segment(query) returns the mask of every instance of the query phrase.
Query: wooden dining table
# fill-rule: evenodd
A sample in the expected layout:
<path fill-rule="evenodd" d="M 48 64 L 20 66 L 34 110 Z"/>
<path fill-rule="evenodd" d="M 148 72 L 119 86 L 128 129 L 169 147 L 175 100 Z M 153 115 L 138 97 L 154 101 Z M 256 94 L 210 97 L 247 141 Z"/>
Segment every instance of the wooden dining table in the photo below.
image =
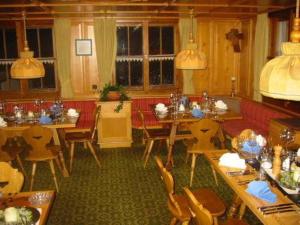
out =
<path fill-rule="evenodd" d="M 42 225 L 46 224 L 51 208 L 55 198 L 55 193 L 52 189 L 47 191 L 41 191 L 25 192 L 21 192 L 16 194 L 4 195 L 0 198 L 0 209 L 4 209 L 7 207 L 29 207 L 36 208 L 39 212 L 40 213 L 39 222 L 34 225 Z M 41 204 L 34 204 L 29 201 L 29 198 L 34 195 L 38 194 L 39 193 L 44 194 L 48 196 L 49 196 L 48 200 L 45 202 Z"/>
<path fill-rule="evenodd" d="M 300 223 L 300 208 L 292 201 L 288 198 L 286 194 L 281 191 L 276 185 L 269 184 L 271 191 L 277 195 L 277 201 L 274 203 L 269 203 L 258 198 L 250 194 L 246 190 L 250 181 L 255 179 L 259 176 L 255 170 L 251 170 L 251 166 L 247 166 L 251 171 L 251 173 L 243 175 L 231 175 L 233 170 L 236 171 L 236 169 L 228 168 L 230 167 L 219 166 L 219 158 L 225 153 L 230 152 L 227 150 L 214 150 L 210 151 L 204 152 L 204 155 L 213 167 L 221 176 L 225 181 L 232 189 L 236 195 L 235 199 L 241 199 L 242 203 L 240 210 L 240 216 L 244 215 L 245 207 L 248 207 L 257 217 L 263 224 L 268 225 L 295 225 Z M 291 204 L 288 207 L 294 209 L 289 211 L 276 210 L 282 204 Z M 261 207 L 269 207 L 270 211 L 272 209 L 274 213 L 266 214 L 262 213 Z M 271 205 L 273 208 L 270 209 Z"/>
<path fill-rule="evenodd" d="M 22 136 L 22 132 L 26 129 L 27 129 L 34 124 L 39 124 L 43 126 L 51 129 L 53 133 L 53 139 L 54 145 L 58 145 L 59 146 L 61 145 L 59 137 L 59 130 L 66 128 L 75 128 L 76 126 L 77 121 L 79 117 L 72 117 L 64 116 L 63 119 L 59 119 L 52 122 L 48 124 L 41 124 L 37 121 L 33 123 L 34 122 L 29 122 L 25 120 L 24 122 L 20 123 L 16 123 L 15 121 L 11 121 L 7 122 L 7 126 L 5 127 L 0 127 L 0 129 L 4 130 L 7 136 L 7 137 Z M 66 166 L 62 150 L 60 148 L 59 154 L 59 158 L 61 163 L 61 167 L 62 173 L 64 177 L 69 177 L 69 173 L 66 167 Z"/>
<path fill-rule="evenodd" d="M 153 112 L 158 122 L 162 124 L 162 125 L 166 125 L 170 126 L 171 131 L 170 132 L 169 144 L 168 149 L 168 155 L 166 165 L 169 169 L 172 164 L 172 157 L 173 147 L 176 140 L 180 140 L 193 137 L 189 134 L 185 134 L 177 133 L 178 127 L 183 124 L 187 124 L 196 122 L 204 118 L 211 118 L 215 120 L 220 123 L 225 120 L 242 119 L 242 117 L 240 113 L 234 111 L 229 109 L 225 111 L 223 111 L 212 113 L 210 112 L 204 113 L 204 117 L 198 118 L 193 116 L 190 111 L 178 112 L 176 114 L 170 110 L 165 117 L 162 117 L 157 114 L 155 110 L 155 105 L 153 105 Z M 221 127 L 218 132 L 218 136 L 223 146 L 223 144 L 225 139 Z"/>

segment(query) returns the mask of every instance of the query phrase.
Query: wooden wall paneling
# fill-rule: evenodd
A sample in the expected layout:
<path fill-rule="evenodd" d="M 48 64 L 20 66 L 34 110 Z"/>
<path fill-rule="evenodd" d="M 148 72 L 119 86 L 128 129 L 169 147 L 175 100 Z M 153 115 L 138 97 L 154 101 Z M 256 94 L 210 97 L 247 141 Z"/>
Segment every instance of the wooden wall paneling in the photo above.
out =
<path fill-rule="evenodd" d="M 209 87 L 210 68 L 212 67 L 212 56 L 210 50 L 212 45 L 211 38 L 212 34 L 211 23 L 209 20 L 206 20 L 198 19 L 198 25 L 197 29 L 198 33 L 198 37 L 194 37 L 197 44 L 198 42 L 198 49 L 205 53 L 208 61 L 208 65 L 207 69 L 203 70 L 196 70 L 194 71 L 193 80 L 196 94 L 200 94 L 204 91 L 208 91 Z"/>
<path fill-rule="evenodd" d="M 75 97 L 93 98 L 97 98 L 99 94 L 94 90 L 92 89 L 92 85 L 97 85 L 98 89 L 100 83 L 99 81 L 96 54 L 93 24 L 92 22 L 82 21 L 76 21 L 72 23 L 71 38 L 71 75 L 74 89 L 74 93 Z M 92 39 L 92 56 L 76 56 L 75 41 L 77 39 Z"/>
<path fill-rule="evenodd" d="M 225 35 L 233 28 L 240 30 L 240 20 L 215 20 L 213 23 L 213 44 L 212 48 L 213 52 L 213 58 L 209 86 L 209 94 L 214 95 L 229 95 L 231 91 L 231 76 L 239 77 L 239 67 L 240 53 L 235 53 L 232 46 L 231 42 L 226 39 Z"/>
<path fill-rule="evenodd" d="M 72 23 L 71 32 L 71 76 L 74 93 L 75 96 L 78 95 L 82 94 L 84 90 L 84 71 L 83 58 L 80 56 L 76 56 L 75 45 L 75 40 L 78 39 L 82 39 L 82 24 L 77 22 L 76 23 Z"/>
<path fill-rule="evenodd" d="M 85 80 L 85 87 L 84 91 L 86 95 L 98 97 L 99 94 L 96 91 L 92 89 L 92 85 L 97 85 L 98 90 L 100 87 L 100 82 L 98 74 L 97 58 L 96 53 L 96 45 L 94 35 L 94 28 L 93 23 L 87 23 L 85 29 L 86 27 L 86 38 L 91 39 L 92 39 L 92 55 L 90 56 L 86 56 L 84 57 L 85 61 L 85 76 L 84 74 Z"/>
<path fill-rule="evenodd" d="M 237 81 L 237 87 L 238 95 L 252 99 L 253 95 L 253 60 L 254 38 L 255 24 L 253 19 L 247 19 L 241 21 L 241 31 L 243 34 L 243 39 L 241 40 L 240 71 L 240 76 L 238 80 Z"/>

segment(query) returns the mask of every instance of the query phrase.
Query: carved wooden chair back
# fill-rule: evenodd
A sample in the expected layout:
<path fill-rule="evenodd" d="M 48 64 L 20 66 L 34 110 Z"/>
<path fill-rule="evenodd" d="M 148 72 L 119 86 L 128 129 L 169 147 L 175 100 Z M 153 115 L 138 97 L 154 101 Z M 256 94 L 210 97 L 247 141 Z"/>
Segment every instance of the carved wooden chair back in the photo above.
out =
<path fill-rule="evenodd" d="M 10 193 L 17 193 L 21 191 L 23 185 L 24 179 L 24 178 L 23 174 L 16 169 L 12 167 L 11 166 L 9 163 L 5 162 L 0 162 L 0 182 L 6 183 L 6 182 L 8 183 L 3 185 L 5 186 L 0 186 L 0 192 L 7 194 Z"/>
<path fill-rule="evenodd" d="M 27 144 L 31 145 L 30 153 L 33 154 L 38 154 L 42 152 L 47 151 L 47 145 L 51 140 L 53 136 L 51 129 L 38 125 L 34 125 L 29 128 L 23 131 L 23 136 Z"/>
<path fill-rule="evenodd" d="M 213 137 L 215 137 L 219 129 L 219 123 L 210 119 L 204 118 L 206 119 L 202 119 L 197 122 L 193 123 L 189 127 L 192 133 L 192 134 L 197 140 L 193 145 L 192 150 L 210 150 L 215 149 L 215 146 L 212 140 Z"/>
<path fill-rule="evenodd" d="M 188 202 L 190 210 L 191 210 L 192 214 L 194 214 L 196 222 L 197 225 L 212 225 L 213 223 L 213 218 L 209 211 L 205 208 L 204 208 L 202 204 L 199 203 L 199 202 L 191 191 L 186 187 L 183 187 L 184 191 L 187 197 Z"/>

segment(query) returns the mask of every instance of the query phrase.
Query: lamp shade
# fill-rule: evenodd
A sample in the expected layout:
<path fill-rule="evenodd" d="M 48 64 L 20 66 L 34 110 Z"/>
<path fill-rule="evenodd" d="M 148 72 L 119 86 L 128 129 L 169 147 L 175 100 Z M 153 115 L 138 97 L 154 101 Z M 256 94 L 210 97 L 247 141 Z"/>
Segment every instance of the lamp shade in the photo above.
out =
<path fill-rule="evenodd" d="M 207 60 L 205 54 L 202 52 L 198 51 L 197 44 L 192 41 L 190 41 L 187 45 L 186 49 L 183 50 L 179 52 L 175 59 L 175 64 L 177 69 L 184 69 L 188 70 L 193 69 L 191 70 L 200 69 L 206 69 L 207 67 Z"/>
<path fill-rule="evenodd" d="M 262 70 L 260 77 L 260 93 L 265 96 L 280 99 L 292 100 L 296 101 L 300 101 L 300 43 L 286 42 L 281 44 L 281 48 L 283 55 L 275 58 L 266 63 Z"/>
<path fill-rule="evenodd" d="M 28 50 L 29 49 L 25 48 L 24 51 L 20 52 L 20 58 L 13 63 L 11 69 L 11 78 L 16 79 L 28 79 L 39 78 L 44 77 L 45 73 L 45 69 L 44 68 L 43 63 L 33 57 L 33 52 Z"/>

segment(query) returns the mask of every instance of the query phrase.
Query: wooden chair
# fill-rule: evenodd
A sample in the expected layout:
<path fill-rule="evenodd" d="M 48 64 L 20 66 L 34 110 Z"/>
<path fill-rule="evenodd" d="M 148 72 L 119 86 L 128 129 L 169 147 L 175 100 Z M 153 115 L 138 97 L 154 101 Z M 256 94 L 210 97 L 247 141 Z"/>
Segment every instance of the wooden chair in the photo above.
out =
<path fill-rule="evenodd" d="M 138 115 L 142 125 L 143 129 L 143 136 L 146 141 L 146 146 L 143 155 L 144 163 L 144 167 L 146 167 L 147 163 L 153 147 L 155 141 L 166 141 L 167 146 L 169 146 L 170 129 L 161 128 L 149 129 L 146 127 L 145 122 L 144 115 L 142 111 L 140 110 L 138 110 Z"/>
<path fill-rule="evenodd" d="M 187 156 L 191 154 L 192 154 L 191 170 L 190 179 L 190 186 L 192 186 L 193 176 L 194 176 L 194 172 L 196 161 L 198 155 L 203 153 L 203 152 L 211 150 L 215 150 L 216 148 L 215 144 L 213 143 L 213 139 L 217 134 L 220 128 L 219 123 L 210 119 L 202 119 L 197 122 L 191 124 L 189 128 L 194 138 L 186 141 L 187 149 Z M 211 167 L 213 172 L 214 178 L 217 185 L 218 185 L 217 176 L 215 170 Z"/>
<path fill-rule="evenodd" d="M 48 146 L 52 138 L 53 134 L 51 129 L 39 125 L 35 125 L 23 131 L 23 136 L 25 140 L 31 147 L 25 159 L 32 162 L 32 169 L 30 185 L 30 191 L 32 190 L 37 166 L 37 162 L 41 162 L 45 161 L 49 163 L 49 164 L 55 185 L 57 191 L 59 191 L 53 160 L 56 160 L 57 164 L 60 165 L 59 158 L 58 159 L 59 152 L 57 148 L 53 148 L 50 146 Z"/>
<path fill-rule="evenodd" d="M 4 186 L 0 185 L 0 192 L 5 193 L 3 194 L 13 193 L 17 193 L 21 191 L 23 185 L 24 179 L 24 178 L 23 174 L 16 169 L 13 168 L 9 163 L 5 162 L 0 162 L 0 183 L 3 184 L 4 184 Z"/>
<path fill-rule="evenodd" d="M 98 158 L 95 150 L 93 146 L 93 143 L 97 129 L 97 125 L 100 117 L 101 110 L 101 106 L 98 106 L 94 112 L 95 116 L 95 121 L 93 125 L 88 132 L 69 132 L 65 134 L 65 141 L 69 142 L 70 148 L 70 174 L 72 170 L 72 168 L 74 155 L 75 145 L 77 143 L 83 143 L 84 147 L 87 146 L 94 157 L 98 166 L 100 167 L 100 162 Z"/>
<path fill-rule="evenodd" d="M 175 194 L 175 186 L 173 177 L 171 173 L 164 167 L 162 162 L 160 158 L 156 156 L 155 159 L 157 165 L 161 173 L 161 176 L 164 182 L 168 197 L 168 210 L 172 213 L 173 217 L 170 224 L 175 225 L 179 220 L 183 224 L 188 224 L 192 216 L 189 210 L 188 203 L 186 196 L 179 194 Z M 225 213 L 226 208 L 223 202 L 215 193 L 215 192 L 208 188 L 199 188 L 193 192 L 199 202 L 201 202 L 210 212 L 215 219 Z"/>
<path fill-rule="evenodd" d="M 10 146 L 11 143 L 7 144 L 8 139 L 6 134 L 5 131 L 4 131 L 0 129 L 0 162 L 8 162 L 10 165 L 12 161 L 16 160 L 24 176 L 25 175 L 26 177 L 26 173 L 25 171 L 21 160 L 19 155 L 23 150 L 24 149 L 20 146 Z"/>
<path fill-rule="evenodd" d="M 212 215 L 210 211 L 199 202 L 194 194 L 186 187 L 183 188 L 187 198 L 189 207 L 191 211 L 191 213 L 195 216 L 195 220 L 197 225 L 215 225 L 217 222 Z M 225 225 L 247 225 L 247 223 L 242 220 L 237 219 L 233 218 L 229 218 L 224 224 Z"/>

